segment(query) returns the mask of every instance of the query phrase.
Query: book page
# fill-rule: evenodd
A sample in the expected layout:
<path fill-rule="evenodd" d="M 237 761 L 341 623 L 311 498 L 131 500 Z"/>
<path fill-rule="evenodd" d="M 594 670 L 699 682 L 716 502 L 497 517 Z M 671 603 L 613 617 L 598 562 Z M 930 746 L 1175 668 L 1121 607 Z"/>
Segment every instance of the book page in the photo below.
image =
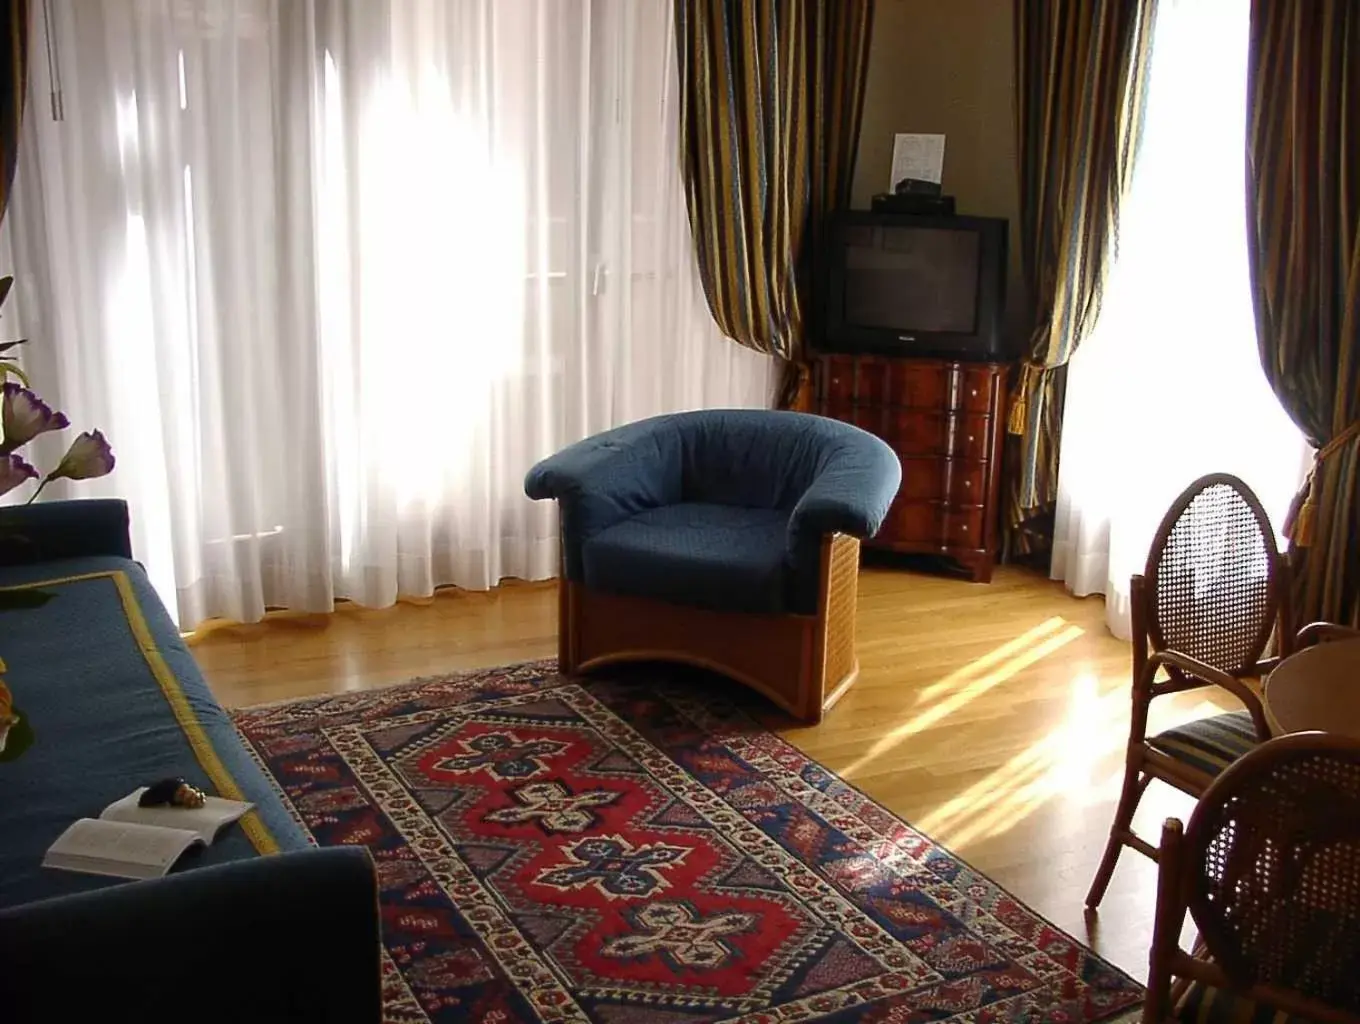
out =
<path fill-rule="evenodd" d="M 138 806 L 138 800 L 147 787 L 139 787 L 130 794 L 106 807 L 100 815 L 102 820 L 127 822 L 194 831 L 205 844 L 211 845 L 217 833 L 226 825 L 237 820 L 254 806 L 250 803 L 207 796 L 203 808 L 162 807 L 143 808 Z"/>
<path fill-rule="evenodd" d="M 43 860 L 43 866 L 138 878 L 162 876 L 187 848 L 202 841 L 195 832 L 136 824 L 89 819 L 80 819 L 67 828 L 49 848 Z"/>

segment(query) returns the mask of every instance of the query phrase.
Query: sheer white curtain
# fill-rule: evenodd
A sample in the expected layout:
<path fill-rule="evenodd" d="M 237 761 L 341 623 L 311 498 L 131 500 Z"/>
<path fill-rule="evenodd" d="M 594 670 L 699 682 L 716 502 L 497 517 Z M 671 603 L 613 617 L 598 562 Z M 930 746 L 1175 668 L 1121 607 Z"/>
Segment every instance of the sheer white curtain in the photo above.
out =
<path fill-rule="evenodd" d="M 377 606 L 448 583 L 483 588 L 508 575 L 540 579 L 557 571 L 555 510 L 522 497 L 523 471 L 560 445 L 621 422 L 681 407 L 767 405 L 773 381 L 771 362 L 719 336 L 698 289 L 677 158 L 677 80 L 670 0 L 55 0 L 50 4 L 53 68 L 39 36 L 6 242 L 18 276 L 16 325 L 34 339 L 27 364 L 44 396 L 106 430 L 120 458 L 114 476 L 80 492 L 125 495 L 132 504 L 135 551 L 184 627 L 215 615 L 251 621 L 271 605 L 325 611 L 338 596 Z M 49 82 L 61 88 L 65 120 L 48 115 Z"/>
<path fill-rule="evenodd" d="M 1117 636 L 1129 636 L 1129 576 L 1143 567 L 1156 525 L 1176 495 L 1198 476 L 1215 471 L 1234 472 L 1257 492 L 1278 530 L 1307 465 L 1308 447 L 1270 390 L 1258 362 L 1246 247 L 1245 126 L 1249 0 L 1162 0 L 1155 29 L 1145 132 L 1130 199 L 1121 217 L 1120 248 L 1100 321 L 1070 363 L 1062 436 L 1052 575 L 1078 594 L 1105 593 L 1108 625 Z"/>

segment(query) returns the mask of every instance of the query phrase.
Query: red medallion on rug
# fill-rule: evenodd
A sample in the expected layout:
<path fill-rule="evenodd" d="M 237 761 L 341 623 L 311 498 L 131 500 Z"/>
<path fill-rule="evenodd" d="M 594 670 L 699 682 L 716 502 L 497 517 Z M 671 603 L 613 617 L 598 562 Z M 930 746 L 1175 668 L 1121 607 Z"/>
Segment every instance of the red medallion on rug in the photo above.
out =
<path fill-rule="evenodd" d="M 572 681 L 537 663 L 385 690 L 236 712 L 236 723 L 320 845 L 364 844 L 377 861 L 382 891 L 387 1013 L 391 1021 L 553 1021 L 666 1024 L 733 1019 L 756 1021 L 1104 1021 L 1139 1006 L 1142 988 L 938 846 L 725 702 L 658 669 L 634 670 L 603 681 Z"/>

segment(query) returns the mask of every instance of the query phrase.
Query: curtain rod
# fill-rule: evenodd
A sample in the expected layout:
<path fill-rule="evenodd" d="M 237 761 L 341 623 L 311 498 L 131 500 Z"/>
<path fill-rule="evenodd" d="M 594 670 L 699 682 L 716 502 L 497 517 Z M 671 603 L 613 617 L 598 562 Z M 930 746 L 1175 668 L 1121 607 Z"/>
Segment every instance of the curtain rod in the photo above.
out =
<path fill-rule="evenodd" d="M 42 0 L 44 31 L 48 62 L 49 81 L 52 115 L 53 121 L 64 121 L 64 101 L 61 84 L 59 49 L 54 42 L 52 31 L 52 20 L 50 10 L 50 0 Z"/>

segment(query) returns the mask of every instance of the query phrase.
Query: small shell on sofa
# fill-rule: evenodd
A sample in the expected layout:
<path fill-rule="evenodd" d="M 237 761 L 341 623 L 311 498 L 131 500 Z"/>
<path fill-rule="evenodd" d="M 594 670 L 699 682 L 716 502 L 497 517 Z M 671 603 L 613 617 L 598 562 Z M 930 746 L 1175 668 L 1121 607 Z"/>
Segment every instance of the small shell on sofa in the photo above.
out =
<path fill-rule="evenodd" d="M 202 808 L 206 801 L 206 795 L 202 790 L 183 782 L 175 791 L 171 800 L 173 806 L 188 808 Z"/>

